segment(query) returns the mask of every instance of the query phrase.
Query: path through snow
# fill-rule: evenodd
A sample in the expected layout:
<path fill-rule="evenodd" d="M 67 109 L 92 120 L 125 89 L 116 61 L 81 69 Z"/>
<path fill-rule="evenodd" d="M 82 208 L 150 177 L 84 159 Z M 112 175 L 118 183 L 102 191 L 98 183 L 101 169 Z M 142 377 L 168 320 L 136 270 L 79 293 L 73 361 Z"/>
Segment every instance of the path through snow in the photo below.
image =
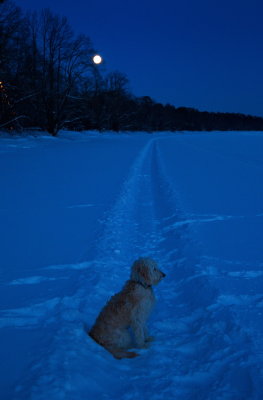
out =
<path fill-rule="evenodd" d="M 89 258 L 91 248 L 86 250 L 85 259 L 74 267 L 85 266 L 78 279 L 71 284 L 75 287 L 74 293 L 50 304 L 52 310 L 46 323 L 54 334 L 36 356 L 29 375 L 32 385 L 27 382 L 17 388 L 16 398 L 37 400 L 108 399 L 143 399 L 236 400 L 261 399 L 262 381 L 250 338 L 237 323 L 230 309 L 218 300 L 219 294 L 202 270 L 202 255 L 191 234 L 187 218 L 177 205 L 177 195 L 168 179 L 159 149 L 160 139 L 153 138 L 143 148 L 133 165 L 116 202 L 105 218 L 103 233 L 97 242 L 96 255 Z M 157 338 L 149 350 L 143 350 L 137 359 L 117 361 L 89 338 L 83 330 L 83 324 L 91 325 L 106 300 L 119 289 L 128 277 L 132 261 L 141 255 L 148 255 L 156 259 L 167 274 L 166 278 L 155 290 L 158 299 L 156 309 L 150 323 L 151 333 Z"/>
<path fill-rule="evenodd" d="M 31 364 L 17 384 L 11 400 L 87 400 L 91 399 L 152 400 L 162 399 L 199 400 L 262 400 L 262 370 L 259 357 L 255 353 L 254 341 L 230 307 L 237 301 L 237 297 L 221 295 L 220 288 L 213 285 L 216 261 L 208 261 L 192 230 L 195 223 L 231 220 L 234 216 L 184 214 L 175 184 L 171 181 L 161 147 L 163 139 L 157 136 L 146 139 L 132 165 L 118 197 L 101 222 L 103 228 L 94 233 L 94 239 L 75 263 L 49 266 L 31 277 L 12 279 L 10 285 L 17 288 L 57 280 L 59 291 L 53 290 L 54 296 L 49 296 L 42 301 L 27 307 L 8 309 L 1 312 L 0 327 L 13 327 L 36 330 L 38 343 L 31 357 Z M 150 322 L 150 330 L 155 339 L 150 349 L 140 351 L 140 356 L 132 360 L 116 360 L 87 336 L 83 328 L 92 324 L 101 308 L 110 296 L 118 291 L 129 276 L 131 263 L 139 256 L 150 256 L 158 261 L 160 268 L 168 275 L 155 289 L 157 304 Z M 67 208 L 87 209 L 93 204 L 80 202 Z M 65 278 L 65 271 L 70 279 L 70 285 L 59 285 Z M 252 306 L 263 301 L 259 295 L 252 299 Z M 243 271 L 251 277 L 254 271 Z M 247 305 L 249 300 L 243 297 L 243 302 Z"/>

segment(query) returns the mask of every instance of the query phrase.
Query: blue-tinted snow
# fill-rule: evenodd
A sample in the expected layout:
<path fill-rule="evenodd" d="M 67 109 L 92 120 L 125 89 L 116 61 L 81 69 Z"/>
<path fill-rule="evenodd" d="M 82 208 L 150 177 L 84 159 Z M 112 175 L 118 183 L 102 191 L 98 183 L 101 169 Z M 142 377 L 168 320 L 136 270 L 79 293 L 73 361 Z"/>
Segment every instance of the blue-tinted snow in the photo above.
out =
<path fill-rule="evenodd" d="M 4 400 L 114 399 L 261 400 L 263 395 L 262 385 L 263 341 L 263 264 L 262 247 L 263 225 L 263 135 L 259 133 L 222 133 L 107 135 L 64 133 L 56 139 L 45 136 L 17 138 L 2 138 L 0 143 L 1 193 L 0 201 L 1 237 L 0 347 L 1 351 L 0 377 L 1 395 Z M 158 301 L 150 323 L 150 329 L 156 341 L 136 359 L 118 361 L 86 336 L 84 328 L 91 325 L 107 299 L 121 288 L 128 276 L 132 261 L 140 255 L 151 255 L 168 275 L 155 290 Z"/>

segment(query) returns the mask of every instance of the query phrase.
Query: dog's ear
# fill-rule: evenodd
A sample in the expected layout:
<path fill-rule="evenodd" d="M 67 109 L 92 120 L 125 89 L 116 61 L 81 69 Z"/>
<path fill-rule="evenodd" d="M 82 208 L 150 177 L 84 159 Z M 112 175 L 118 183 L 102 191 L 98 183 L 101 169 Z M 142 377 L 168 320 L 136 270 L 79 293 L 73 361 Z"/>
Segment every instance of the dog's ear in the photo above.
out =
<path fill-rule="evenodd" d="M 135 281 L 140 282 L 145 286 L 149 286 L 152 284 L 151 281 L 151 276 L 150 271 L 148 266 L 144 264 L 140 258 L 139 260 L 135 261 L 133 265 L 131 275 L 131 279 Z"/>
<path fill-rule="evenodd" d="M 143 265 L 139 267 L 139 274 L 141 282 L 145 285 L 150 286 L 152 284 L 151 279 L 150 271 L 148 266 Z"/>

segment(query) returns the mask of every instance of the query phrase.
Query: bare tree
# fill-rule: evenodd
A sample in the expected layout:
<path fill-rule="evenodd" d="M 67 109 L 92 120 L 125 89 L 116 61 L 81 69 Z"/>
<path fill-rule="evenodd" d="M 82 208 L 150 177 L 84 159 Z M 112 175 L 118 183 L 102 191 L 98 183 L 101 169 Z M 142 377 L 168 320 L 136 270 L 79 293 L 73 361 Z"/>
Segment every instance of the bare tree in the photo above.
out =
<path fill-rule="evenodd" d="M 1 5 L 0 20 L 0 67 L 1 79 L 2 81 L 9 72 L 9 67 L 11 61 L 15 62 L 15 52 L 16 48 L 15 44 L 19 36 L 21 23 L 22 19 L 21 10 L 11 1 L 7 1 Z"/>
<path fill-rule="evenodd" d="M 45 116 L 45 126 L 49 133 L 55 136 L 63 126 L 66 119 L 69 119 L 71 112 L 69 107 L 70 103 L 69 99 L 75 89 L 76 90 L 83 77 L 88 74 L 88 71 L 91 65 L 91 56 L 93 52 L 90 41 L 85 35 L 80 35 L 75 38 L 66 18 L 53 15 L 49 9 L 42 11 L 38 24 L 39 28 L 37 35 L 37 41 L 40 54 L 40 72 L 41 80 L 40 84 L 41 100 Z"/>
<path fill-rule="evenodd" d="M 17 100 L 18 92 L 16 82 L 16 78 L 23 63 L 23 58 L 24 54 L 22 50 L 22 42 L 24 48 L 24 41 L 22 36 L 24 20 L 20 9 L 11 1 L 8 0 L 1 4 L 0 21 L 0 127 L 17 128 L 17 123 L 23 116 L 16 113 L 15 108 L 15 104 Z"/>
<path fill-rule="evenodd" d="M 126 124 L 127 120 L 127 111 L 128 111 L 126 106 L 129 95 L 128 94 L 128 85 L 129 81 L 126 75 L 118 71 L 115 71 L 108 74 L 106 78 L 107 102 L 108 125 L 108 129 L 112 130 L 117 131 L 121 130 Z"/>
<path fill-rule="evenodd" d="M 109 73 L 106 78 L 106 87 L 108 91 L 113 92 L 120 95 L 125 94 L 127 91 L 127 86 L 129 82 L 129 81 L 126 75 L 118 71 L 114 71 L 114 72 Z"/>

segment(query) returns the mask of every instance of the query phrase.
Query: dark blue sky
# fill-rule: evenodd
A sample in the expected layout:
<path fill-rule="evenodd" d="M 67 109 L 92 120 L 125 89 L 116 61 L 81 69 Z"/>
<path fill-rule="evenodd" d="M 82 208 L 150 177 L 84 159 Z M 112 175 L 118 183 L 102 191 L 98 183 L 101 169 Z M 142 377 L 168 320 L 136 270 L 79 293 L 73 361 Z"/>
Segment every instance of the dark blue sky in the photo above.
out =
<path fill-rule="evenodd" d="M 39 9 L 48 7 L 55 12 L 67 16 L 75 32 L 87 34 L 100 54 L 105 58 L 107 71 L 118 70 L 127 74 L 130 81 L 130 87 L 135 95 L 150 95 L 154 100 L 179 106 L 195 107 L 201 110 L 239 112 L 263 116 L 263 0 L 37 0 L 17 0 L 16 4 L 25 9 Z"/>

